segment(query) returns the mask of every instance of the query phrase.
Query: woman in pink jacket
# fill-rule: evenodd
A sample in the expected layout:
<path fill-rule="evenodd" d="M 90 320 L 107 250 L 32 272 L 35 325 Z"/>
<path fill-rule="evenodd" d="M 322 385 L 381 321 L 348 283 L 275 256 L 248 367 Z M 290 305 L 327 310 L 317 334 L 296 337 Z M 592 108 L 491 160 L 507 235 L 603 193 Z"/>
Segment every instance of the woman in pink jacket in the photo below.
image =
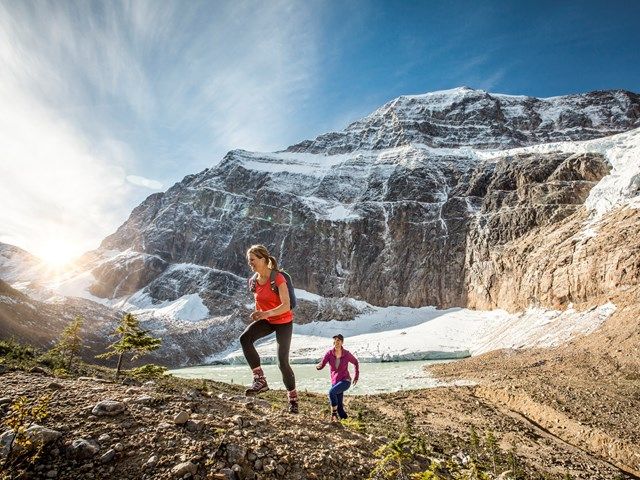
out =
<path fill-rule="evenodd" d="M 331 380 L 332 386 L 329 391 L 329 398 L 332 410 L 331 422 L 335 422 L 348 417 L 344 409 L 343 400 L 343 394 L 352 384 L 355 386 L 359 378 L 359 363 L 356 357 L 347 350 L 343 348 L 344 337 L 340 334 L 333 336 L 333 343 L 334 347 L 326 352 L 321 362 L 316 365 L 317 370 L 323 369 L 326 364 L 329 363 Z M 353 382 L 350 375 L 348 367 L 349 362 L 353 364 L 355 368 Z"/>

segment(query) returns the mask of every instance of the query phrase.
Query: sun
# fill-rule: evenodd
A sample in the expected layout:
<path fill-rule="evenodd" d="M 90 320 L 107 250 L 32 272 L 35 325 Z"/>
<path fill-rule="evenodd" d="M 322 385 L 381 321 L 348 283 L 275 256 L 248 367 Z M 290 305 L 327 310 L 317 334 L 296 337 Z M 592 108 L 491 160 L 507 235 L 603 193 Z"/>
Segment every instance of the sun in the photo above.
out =
<path fill-rule="evenodd" d="M 59 239 L 48 240 L 42 247 L 38 249 L 38 255 L 45 264 L 53 268 L 59 269 L 65 267 L 74 259 L 79 256 L 77 246 Z"/>

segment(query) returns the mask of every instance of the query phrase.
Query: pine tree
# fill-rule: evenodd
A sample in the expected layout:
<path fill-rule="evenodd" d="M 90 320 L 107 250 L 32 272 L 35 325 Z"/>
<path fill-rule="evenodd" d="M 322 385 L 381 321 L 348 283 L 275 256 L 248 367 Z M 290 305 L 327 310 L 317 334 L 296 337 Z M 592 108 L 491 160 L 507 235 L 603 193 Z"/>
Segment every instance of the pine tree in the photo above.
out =
<path fill-rule="evenodd" d="M 82 346 L 82 339 L 80 333 L 81 329 L 84 324 L 84 318 L 81 316 L 77 316 L 70 324 L 65 327 L 58 342 L 52 349 L 52 353 L 59 356 L 66 365 L 66 369 L 70 371 L 74 358 L 80 354 Z"/>
<path fill-rule="evenodd" d="M 123 316 L 120 324 L 116 329 L 114 333 L 120 336 L 119 340 L 109 346 L 107 352 L 96 357 L 97 358 L 107 358 L 118 355 L 118 359 L 116 371 L 116 380 L 119 376 L 125 354 L 132 354 L 131 361 L 148 352 L 158 349 L 161 344 L 161 339 L 155 338 L 148 334 L 148 332 L 140 328 L 139 322 L 134 315 L 128 313 Z"/>

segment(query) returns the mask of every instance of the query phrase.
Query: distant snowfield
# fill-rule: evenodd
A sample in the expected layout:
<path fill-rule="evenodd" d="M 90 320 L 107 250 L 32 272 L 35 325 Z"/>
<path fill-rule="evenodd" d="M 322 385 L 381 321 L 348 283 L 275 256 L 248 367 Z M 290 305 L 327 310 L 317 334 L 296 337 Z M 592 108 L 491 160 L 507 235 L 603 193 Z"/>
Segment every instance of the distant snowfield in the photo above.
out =
<path fill-rule="evenodd" d="M 603 324 L 615 310 L 615 305 L 609 303 L 585 312 L 530 309 L 522 313 L 512 314 L 502 310 L 480 311 L 459 308 L 440 310 L 430 306 L 415 308 L 393 306 L 384 308 L 370 305 L 365 302 L 349 299 L 350 303 L 361 313 L 350 321 L 327 321 L 295 326 L 290 355 L 293 363 L 315 363 L 332 344 L 332 336 L 338 333 L 345 335 L 345 346 L 356 354 L 362 361 L 375 362 L 450 359 L 461 358 L 503 348 L 516 349 L 535 347 L 553 347 L 567 342 L 576 336 L 591 333 Z M 43 301 L 54 302 L 62 296 L 82 297 L 110 307 L 132 312 L 144 321 L 152 320 L 166 330 L 186 327 L 195 329 L 201 322 L 204 326 L 212 320 L 202 299 L 196 292 L 173 300 L 155 303 L 143 289 L 130 296 L 111 299 L 99 299 L 87 290 L 94 280 L 92 273 L 79 271 L 46 285 L 51 295 Z M 205 363 L 241 364 L 245 361 L 237 339 L 225 352 L 209 357 Z M 258 344 L 258 350 L 265 364 L 276 363 L 278 347 L 272 335 Z M 297 289 L 296 294 L 299 299 L 314 302 L 325 301 L 321 296 Z M 174 267 L 187 269 L 190 265 L 179 265 Z"/>
<path fill-rule="evenodd" d="M 290 355 L 293 363 L 316 363 L 332 345 L 332 336 L 341 333 L 345 338 L 345 347 L 357 355 L 361 361 L 375 362 L 463 358 L 502 348 L 516 349 L 534 347 L 550 347 L 562 344 L 577 336 L 594 332 L 615 310 L 615 305 L 610 303 L 585 312 L 533 309 L 517 314 L 510 314 L 502 310 L 482 311 L 463 309 L 438 310 L 433 307 L 412 308 L 404 307 L 370 307 L 372 313 L 362 314 L 352 321 L 315 322 L 303 325 L 295 325 Z M 277 363 L 277 344 L 273 336 L 258 344 L 257 348 L 264 364 Z M 233 363 L 245 363 L 242 351 L 236 347 L 227 352 L 210 358 L 210 362 Z"/>

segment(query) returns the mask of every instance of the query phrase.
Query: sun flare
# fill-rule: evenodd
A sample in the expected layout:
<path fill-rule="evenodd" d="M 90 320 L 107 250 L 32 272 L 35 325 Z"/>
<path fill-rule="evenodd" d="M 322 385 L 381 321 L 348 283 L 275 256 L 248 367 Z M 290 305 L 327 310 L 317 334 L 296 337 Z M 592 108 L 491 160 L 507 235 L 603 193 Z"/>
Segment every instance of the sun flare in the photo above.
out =
<path fill-rule="evenodd" d="M 78 250 L 76 246 L 57 238 L 56 240 L 50 240 L 39 249 L 38 256 L 50 267 L 59 269 L 68 265 L 72 260 L 78 256 Z"/>

